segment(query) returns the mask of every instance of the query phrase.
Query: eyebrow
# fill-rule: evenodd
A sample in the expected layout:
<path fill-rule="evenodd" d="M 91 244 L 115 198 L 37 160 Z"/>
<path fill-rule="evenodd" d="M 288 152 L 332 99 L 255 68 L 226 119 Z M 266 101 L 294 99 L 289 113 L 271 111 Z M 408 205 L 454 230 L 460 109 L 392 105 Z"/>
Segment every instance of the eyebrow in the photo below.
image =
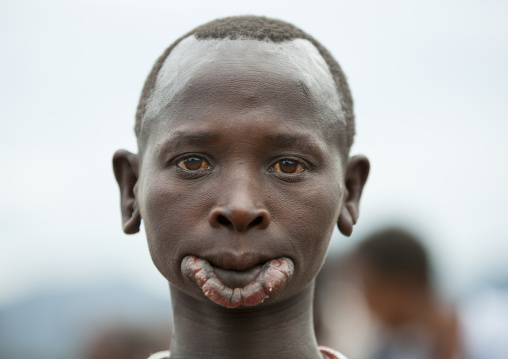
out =
<path fill-rule="evenodd" d="M 323 150 L 321 145 L 316 141 L 314 137 L 306 134 L 299 134 L 279 133 L 274 134 L 269 134 L 264 137 L 267 142 L 279 147 L 291 147 L 308 152 L 315 154 L 322 154 Z"/>
<path fill-rule="evenodd" d="M 212 142 L 219 139 L 219 134 L 215 132 L 204 131 L 198 132 L 191 132 L 177 131 L 166 143 L 181 143 L 200 144 L 204 142 Z M 277 145 L 288 146 L 305 143 L 306 146 L 310 145 L 315 146 L 312 136 L 301 134 L 275 133 L 277 134 L 269 134 L 264 136 L 265 141 Z"/>
<path fill-rule="evenodd" d="M 309 153 L 319 157 L 323 156 L 323 147 L 313 136 L 306 134 L 280 133 L 275 133 L 273 134 L 268 134 L 263 137 L 264 141 L 270 146 L 278 148 L 293 148 L 293 149 Z M 166 153 L 185 145 L 198 145 L 209 144 L 220 140 L 220 135 L 218 132 L 210 131 L 199 131 L 193 132 L 181 131 L 177 131 L 162 144 L 162 149 L 161 154 Z"/>
<path fill-rule="evenodd" d="M 281 144 L 290 145 L 296 142 L 299 142 L 304 141 L 308 142 L 310 136 L 304 135 L 300 135 L 284 133 L 278 133 L 274 134 L 269 134 L 265 136 L 265 140 L 272 143 L 277 144 Z"/>
<path fill-rule="evenodd" d="M 171 137 L 164 141 L 161 147 L 164 149 L 163 152 L 166 152 L 177 148 L 183 145 L 199 145 L 204 143 L 208 143 L 216 141 L 219 139 L 219 134 L 215 132 L 205 131 L 190 132 L 182 131 L 176 131 Z"/>
<path fill-rule="evenodd" d="M 200 144 L 204 142 L 210 142 L 218 139 L 219 135 L 218 133 L 206 131 L 192 132 L 177 131 L 168 141 L 169 142 L 196 144 Z"/>
<path fill-rule="evenodd" d="M 309 146 L 315 148 L 320 148 L 319 144 L 315 141 L 314 137 L 306 134 L 299 134 L 279 133 L 274 134 L 269 134 L 265 136 L 265 141 L 266 141 L 275 145 L 287 146 L 302 145 Z"/>

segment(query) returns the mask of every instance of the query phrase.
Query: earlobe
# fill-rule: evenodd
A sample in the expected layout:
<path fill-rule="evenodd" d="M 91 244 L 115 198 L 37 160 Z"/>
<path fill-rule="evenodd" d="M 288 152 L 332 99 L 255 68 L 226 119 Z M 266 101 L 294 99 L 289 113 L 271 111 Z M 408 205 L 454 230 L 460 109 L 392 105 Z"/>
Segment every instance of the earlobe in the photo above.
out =
<path fill-rule="evenodd" d="M 139 164 L 137 155 L 125 150 L 117 150 L 113 157 L 113 168 L 117 182 L 119 186 L 121 197 L 121 208 L 123 229 L 126 234 L 133 234 L 139 232 L 141 221 L 141 216 L 139 210 L 136 190 L 139 171 Z"/>
<path fill-rule="evenodd" d="M 129 234 L 134 234 L 139 232 L 141 223 L 141 217 L 136 204 L 135 207 L 131 214 L 131 215 L 127 220 L 123 218 L 123 229 L 124 233 Z"/>
<path fill-rule="evenodd" d="M 350 236 L 352 233 L 354 224 L 357 222 L 359 215 L 359 201 L 370 170 L 370 165 L 368 159 L 364 156 L 361 155 L 350 158 L 347 166 L 345 182 L 346 188 L 344 192 L 344 201 L 340 215 L 337 224 L 340 231 L 346 236 Z"/>

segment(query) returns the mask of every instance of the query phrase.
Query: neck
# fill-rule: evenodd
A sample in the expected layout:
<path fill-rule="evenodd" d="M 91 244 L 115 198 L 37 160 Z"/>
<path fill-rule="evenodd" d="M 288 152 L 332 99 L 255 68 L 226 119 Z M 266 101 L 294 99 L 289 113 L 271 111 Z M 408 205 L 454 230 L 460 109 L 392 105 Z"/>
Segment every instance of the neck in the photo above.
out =
<path fill-rule="evenodd" d="M 170 351 L 172 359 L 193 358 L 219 358 L 223 359 L 252 358 L 268 358 L 323 359 L 318 350 L 314 332 L 312 315 L 313 285 L 309 285 L 306 289 L 295 296 L 283 302 L 262 306 L 239 309 L 231 309 L 223 308 L 210 301 L 209 303 L 194 299 L 171 286 L 174 319 L 173 334 Z"/>

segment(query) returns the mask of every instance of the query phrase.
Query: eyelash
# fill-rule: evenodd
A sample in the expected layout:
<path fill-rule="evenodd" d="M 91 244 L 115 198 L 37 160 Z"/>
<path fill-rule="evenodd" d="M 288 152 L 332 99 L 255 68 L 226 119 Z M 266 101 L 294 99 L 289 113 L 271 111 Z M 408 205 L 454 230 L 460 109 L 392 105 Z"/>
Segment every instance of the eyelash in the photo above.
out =
<path fill-rule="evenodd" d="M 194 154 L 187 154 L 177 158 L 172 162 L 181 176 L 190 179 L 198 178 L 203 176 L 209 173 L 214 167 L 210 163 L 211 161 L 206 158 L 206 156 Z M 180 164 L 185 161 L 192 158 L 196 158 L 202 160 L 208 164 L 207 168 L 194 170 L 182 168 Z"/>
<path fill-rule="evenodd" d="M 272 162 L 268 168 L 267 172 L 279 179 L 288 182 L 293 182 L 300 181 L 307 171 L 309 167 L 309 165 L 301 160 L 288 157 L 279 158 Z M 194 154 L 188 154 L 176 158 L 173 162 L 173 164 L 180 173 L 183 176 L 190 179 L 202 177 L 214 169 L 214 166 L 210 164 L 211 161 L 206 158 L 206 156 Z M 179 164 L 192 158 L 196 158 L 208 163 L 208 167 L 204 169 L 194 169 L 196 170 L 182 168 Z M 282 172 L 273 168 L 278 165 L 279 169 L 283 161 L 295 162 L 297 169 L 302 168 L 298 173 L 292 173 Z"/>
<path fill-rule="evenodd" d="M 302 180 L 306 174 L 309 168 L 309 165 L 301 160 L 289 157 L 282 158 L 278 158 L 277 160 L 273 161 L 268 170 L 269 173 L 273 175 L 277 178 L 286 182 L 296 182 Z M 275 170 L 274 168 L 278 163 L 280 168 L 281 161 L 288 161 L 295 162 L 297 166 L 301 167 L 301 171 L 296 173 L 287 173 L 280 171 Z"/>

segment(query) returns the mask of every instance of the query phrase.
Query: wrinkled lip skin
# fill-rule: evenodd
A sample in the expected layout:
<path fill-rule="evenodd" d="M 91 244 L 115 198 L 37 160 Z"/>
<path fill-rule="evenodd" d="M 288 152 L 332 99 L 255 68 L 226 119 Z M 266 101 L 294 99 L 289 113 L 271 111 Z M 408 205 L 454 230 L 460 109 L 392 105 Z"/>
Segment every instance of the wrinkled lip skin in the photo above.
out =
<path fill-rule="evenodd" d="M 202 258 L 207 260 L 213 267 L 220 268 L 225 270 L 242 271 L 250 270 L 253 267 L 260 264 L 263 264 L 274 258 L 275 256 L 267 254 L 255 253 L 248 252 L 239 254 L 231 252 L 224 252 L 226 253 L 212 254 L 208 255 Z"/>
<path fill-rule="evenodd" d="M 270 294 L 275 293 L 284 287 L 291 278 L 294 271 L 294 264 L 290 259 L 285 257 L 269 260 L 263 262 L 264 258 L 249 255 L 242 257 L 235 257 L 229 254 L 209 259 L 217 265 L 212 265 L 208 260 L 194 256 L 185 256 L 181 263 L 181 269 L 184 277 L 196 284 L 210 300 L 226 308 L 235 308 L 239 306 L 254 306 L 263 302 Z"/>
<path fill-rule="evenodd" d="M 256 279 L 262 269 L 265 263 L 256 264 L 244 270 L 240 270 L 223 268 L 217 266 L 211 265 L 213 271 L 220 281 L 226 286 L 232 288 L 239 288 L 243 287 L 249 283 Z"/>

